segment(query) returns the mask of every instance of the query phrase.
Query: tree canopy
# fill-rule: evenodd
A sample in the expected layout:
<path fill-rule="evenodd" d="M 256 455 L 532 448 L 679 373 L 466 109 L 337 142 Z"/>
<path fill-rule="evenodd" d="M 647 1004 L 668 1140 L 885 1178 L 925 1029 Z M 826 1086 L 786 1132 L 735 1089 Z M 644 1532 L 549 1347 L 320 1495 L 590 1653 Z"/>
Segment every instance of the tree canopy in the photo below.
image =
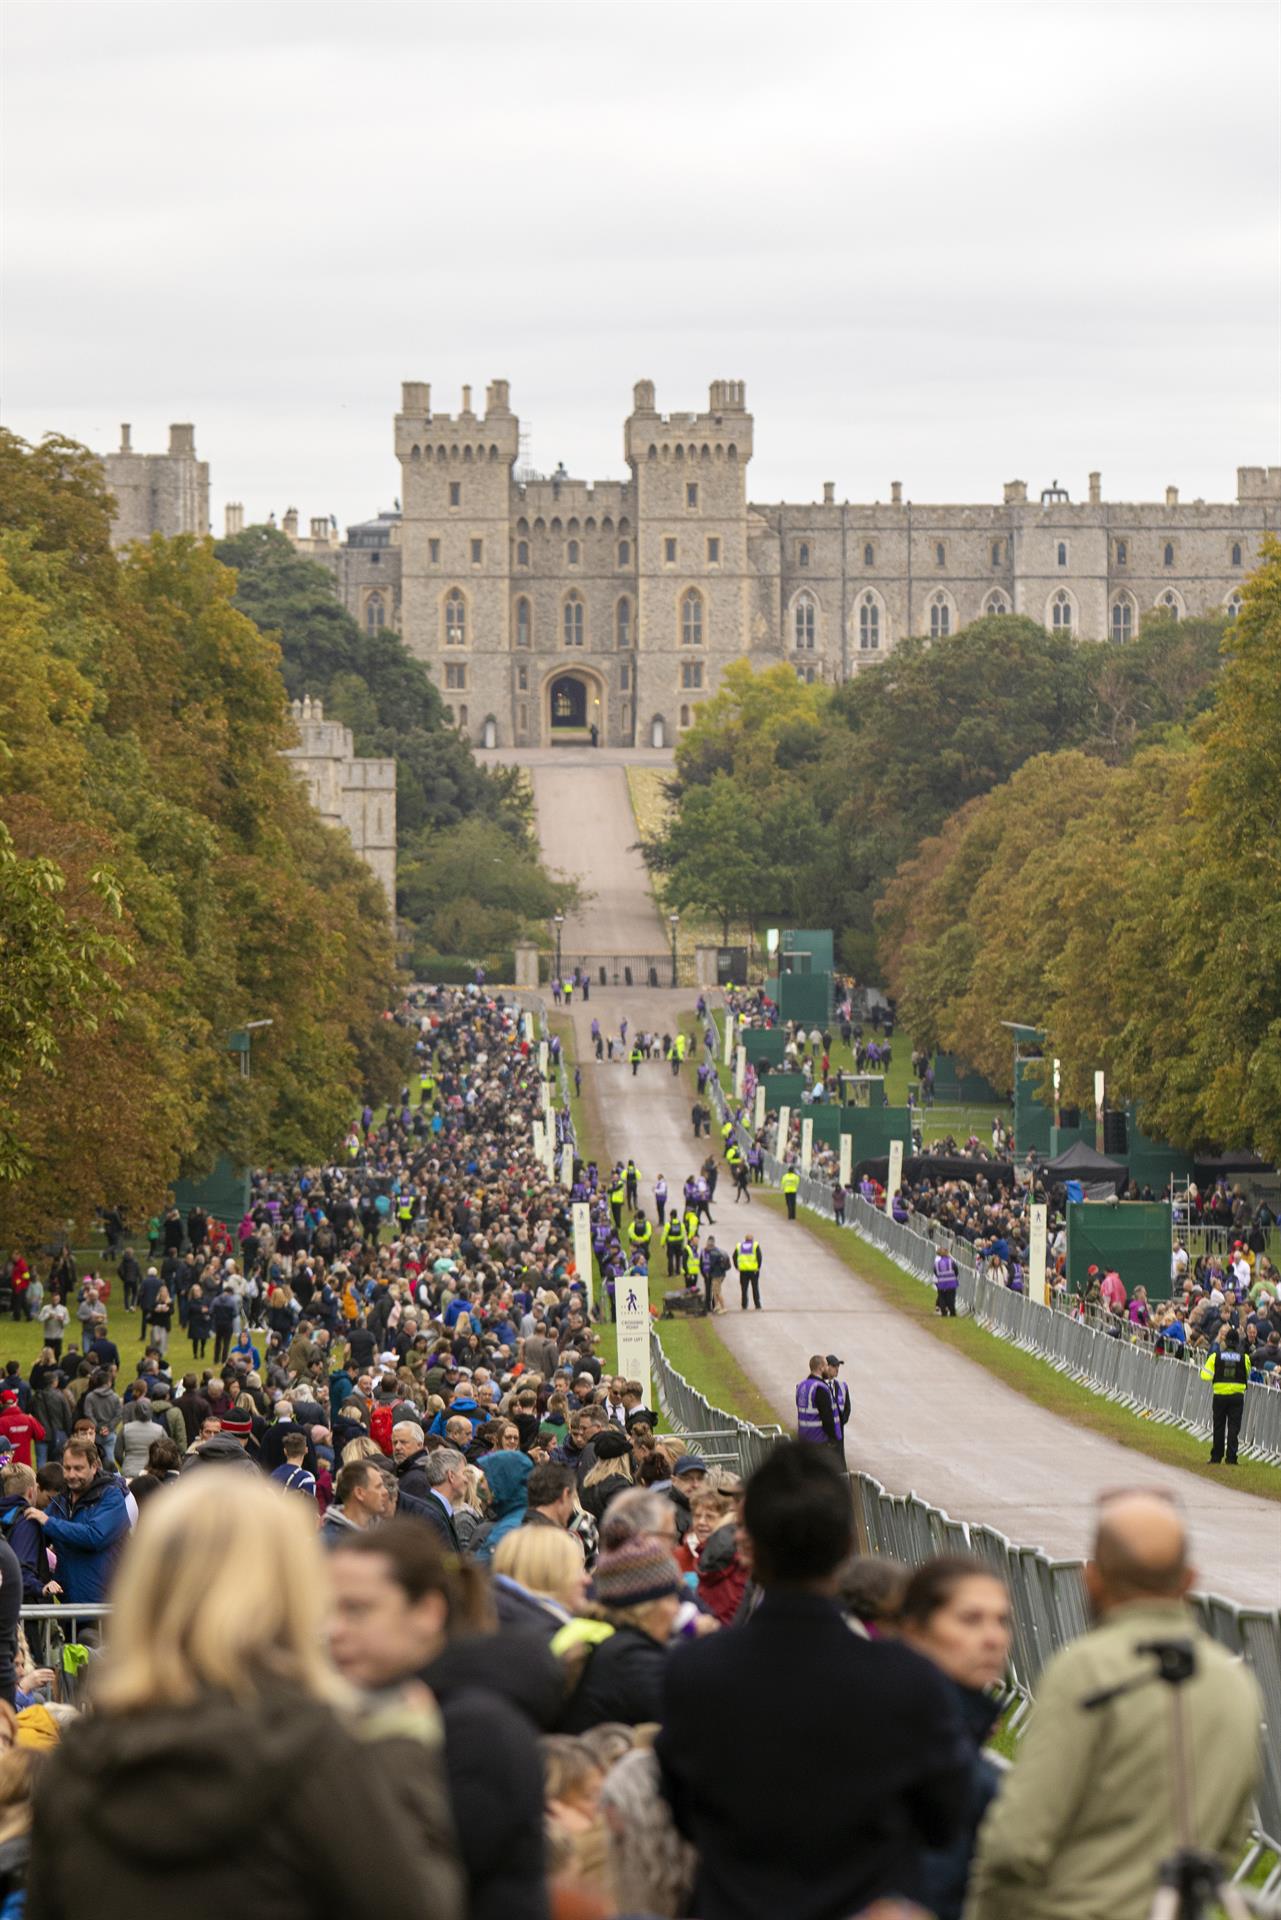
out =
<path fill-rule="evenodd" d="M 231 603 L 237 580 L 204 542 L 185 537 L 112 552 L 109 501 L 97 460 L 76 444 L 52 436 L 35 448 L 4 432 L 0 438 L 0 1212 L 8 1236 L 30 1239 L 117 1203 L 138 1214 L 155 1206 L 178 1173 L 205 1171 L 223 1150 L 243 1164 L 327 1152 L 358 1098 L 389 1094 L 402 1067 L 398 1030 L 384 1017 L 397 990 L 388 917 L 379 887 L 341 836 L 320 825 L 282 752 L 293 737 L 278 649 Z M 250 1019 L 271 1021 L 254 1047 L 253 1079 L 242 1079 L 226 1047 L 231 1033 Z"/>

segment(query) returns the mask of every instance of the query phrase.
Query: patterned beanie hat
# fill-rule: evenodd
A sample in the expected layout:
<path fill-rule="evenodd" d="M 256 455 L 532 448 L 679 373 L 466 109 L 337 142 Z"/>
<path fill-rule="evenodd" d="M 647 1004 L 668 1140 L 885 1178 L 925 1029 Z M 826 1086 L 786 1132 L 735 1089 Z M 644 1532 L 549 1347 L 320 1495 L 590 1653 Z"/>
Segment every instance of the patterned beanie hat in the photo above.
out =
<path fill-rule="evenodd" d="M 600 1554 L 593 1575 L 594 1598 L 605 1607 L 622 1608 L 641 1605 L 682 1592 L 681 1577 L 665 1541 L 653 1535 L 638 1535 Z"/>

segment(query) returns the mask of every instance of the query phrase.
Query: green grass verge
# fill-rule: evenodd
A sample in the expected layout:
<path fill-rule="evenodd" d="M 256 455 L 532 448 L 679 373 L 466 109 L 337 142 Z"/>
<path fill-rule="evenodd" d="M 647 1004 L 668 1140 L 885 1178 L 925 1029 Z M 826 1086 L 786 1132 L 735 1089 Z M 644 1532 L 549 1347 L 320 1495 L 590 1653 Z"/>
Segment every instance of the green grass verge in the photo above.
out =
<path fill-rule="evenodd" d="M 1024 1397 L 1083 1429 L 1095 1432 L 1149 1458 L 1273 1501 L 1281 1501 L 1281 1473 L 1269 1465 L 1244 1461 L 1234 1470 L 1209 1466 L 1206 1456 L 1208 1442 L 1174 1428 L 1147 1421 L 1062 1375 L 1037 1356 L 1021 1351 L 967 1317 L 944 1321 L 936 1314 L 931 1290 L 902 1271 L 889 1258 L 844 1229 L 808 1211 L 803 1215 L 806 1228 L 883 1298 L 936 1339 L 957 1350 Z M 785 1211 L 779 1194 L 757 1188 L 752 1195 L 781 1217 Z"/>

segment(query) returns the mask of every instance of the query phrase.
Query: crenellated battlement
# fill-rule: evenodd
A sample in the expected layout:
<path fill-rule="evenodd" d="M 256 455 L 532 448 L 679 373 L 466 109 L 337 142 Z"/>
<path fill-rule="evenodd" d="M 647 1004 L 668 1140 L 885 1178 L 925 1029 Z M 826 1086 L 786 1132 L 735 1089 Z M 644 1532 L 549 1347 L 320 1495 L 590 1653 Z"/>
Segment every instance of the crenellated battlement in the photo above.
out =
<path fill-rule="evenodd" d="M 456 414 L 431 412 L 431 383 L 411 381 L 402 383 L 402 407 L 395 419 L 395 452 L 401 462 L 513 465 L 519 450 L 519 421 L 510 408 L 508 380 L 493 380 L 486 389 L 484 413 L 477 415 L 472 405 L 472 387 L 463 386 L 461 410 Z"/>

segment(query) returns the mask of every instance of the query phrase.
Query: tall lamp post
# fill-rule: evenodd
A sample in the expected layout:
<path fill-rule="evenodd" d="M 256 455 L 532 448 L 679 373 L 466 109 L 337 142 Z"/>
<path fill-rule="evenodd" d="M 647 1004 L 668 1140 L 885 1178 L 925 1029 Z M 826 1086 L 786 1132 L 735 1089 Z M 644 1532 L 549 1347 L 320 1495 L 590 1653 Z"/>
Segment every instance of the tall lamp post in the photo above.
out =
<path fill-rule="evenodd" d="M 674 911 L 669 916 L 671 948 L 672 984 L 673 989 L 678 985 L 677 972 L 677 935 L 679 923 L 679 914 Z"/>
<path fill-rule="evenodd" d="M 556 976 L 559 981 L 562 977 L 562 934 L 564 922 L 564 914 L 558 911 L 554 917 L 556 944 Z"/>

